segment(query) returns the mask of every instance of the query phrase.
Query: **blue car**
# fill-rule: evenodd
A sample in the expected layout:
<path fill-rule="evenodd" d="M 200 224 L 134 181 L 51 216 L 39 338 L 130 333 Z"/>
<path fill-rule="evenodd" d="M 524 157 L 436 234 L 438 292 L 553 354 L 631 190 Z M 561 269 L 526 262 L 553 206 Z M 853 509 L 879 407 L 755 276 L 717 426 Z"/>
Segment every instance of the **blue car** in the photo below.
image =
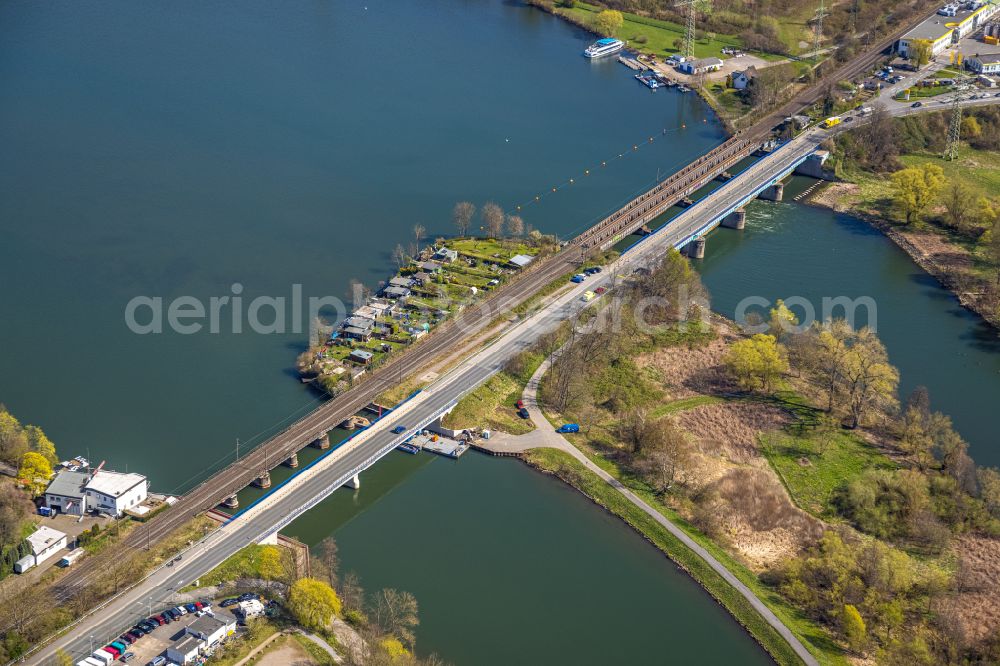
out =
<path fill-rule="evenodd" d="M 576 283 L 578 284 L 583 282 L 586 278 L 586 276 L 581 274 L 578 274 L 573 276 L 570 280 L 571 282 Z"/>
<path fill-rule="evenodd" d="M 557 431 L 559 433 L 578 433 L 580 429 L 579 425 L 574 423 L 569 423 L 561 426 Z"/>
<path fill-rule="evenodd" d="M 390 431 L 394 434 L 401 434 L 406 431 L 406 427 L 401 425 L 394 428 Z"/>

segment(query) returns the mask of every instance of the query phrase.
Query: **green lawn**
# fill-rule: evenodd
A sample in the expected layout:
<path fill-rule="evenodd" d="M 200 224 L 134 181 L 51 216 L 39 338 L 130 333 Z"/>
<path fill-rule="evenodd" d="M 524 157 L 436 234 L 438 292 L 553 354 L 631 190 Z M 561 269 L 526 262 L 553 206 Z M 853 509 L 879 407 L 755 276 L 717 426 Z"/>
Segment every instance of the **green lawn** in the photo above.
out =
<path fill-rule="evenodd" d="M 648 18 L 623 12 L 624 24 L 617 34 L 619 38 L 628 42 L 630 48 L 641 50 L 661 57 L 678 52 L 673 42 L 684 37 L 684 26 L 675 23 Z M 698 38 L 694 46 L 695 57 L 721 56 L 721 49 L 726 46 L 742 48 L 742 42 L 734 35 L 717 35 L 711 40 Z M 578 2 L 574 8 L 556 7 L 555 12 L 570 19 L 574 22 L 586 26 L 592 25 L 593 18 L 602 8 Z M 646 37 L 646 41 L 641 43 L 640 36 Z"/>
<path fill-rule="evenodd" d="M 273 548 L 277 546 L 268 546 L 256 544 L 252 544 L 242 549 L 230 557 L 206 574 L 199 577 L 199 587 L 211 586 L 234 581 L 240 578 L 260 578 L 259 566 L 261 552 L 267 548 Z"/>
<path fill-rule="evenodd" d="M 720 397 L 705 395 L 700 395 L 687 398 L 678 399 L 658 406 L 649 412 L 648 417 L 656 419 L 700 406 L 724 401 Z"/>
<path fill-rule="evenodd" d="M 764 454 L 783 482 L 796 505 L 814 515 L 828 519 L 835 514 L 831 502 L 835 490 L 868 469 L 896 467 L 891 460 L 881 452 L 861 440 L 853 433 L 838 431 L 831 434 L 825 446 L 816 435 L 798 436 L 782 432 L 763 433 L 761 437 Z"/>
<path fill-rule="evenodd" d="M 520 398 L 527 381 L 543 360 L 542 354 L 531 354 L 525 373 L 517 378 L 506 372 L 500 372 L 460 400 L 453 411 L 444 418 L 442 422 L 445 427 L 454 428 L 484 427 L 516 435 L 528 433 L 534 429 L 532 422 L 517 415 L 516 402 Z"/>
<path fill-rule="evenodd" d="M 706 588 L 765 648 L 779 665 L 801 663 L 786 641 L 750 606 L 748 601 L 733 588 L 703 560 L 649 516 L 576 460 L 564 452 L 552 449 L 538 449 L 529 452 L 527 461 L 541 469 L 554 472 L 636 529 Z M 653 498 L 648 490 L 626 478 L 623 483 L 681 528 L 714 556 L 762 599 L 775 613 L 806 645 L 822 664 L 848 664 L 843 652 L 833 643 L 824 630 L 789 606 L 745 567 L 731 557 L 720 547 Z M 612 463 L 600 466 L 618 478 L 618 470 Z"/>
<path fill-rule="evenodd" d="M 977 190 L 977 194 L 993 197 L 1000 191 L 1000 152 L 976 150 L 966 145 L 961 145 L 957 161 L 949 161 L 936 154 L 920 153 L 902 156 L 900 160 L 906 166 L 914 166 L 929 162 L 942 167 L 946 177 L 950 180 L 960 179 Z"/>

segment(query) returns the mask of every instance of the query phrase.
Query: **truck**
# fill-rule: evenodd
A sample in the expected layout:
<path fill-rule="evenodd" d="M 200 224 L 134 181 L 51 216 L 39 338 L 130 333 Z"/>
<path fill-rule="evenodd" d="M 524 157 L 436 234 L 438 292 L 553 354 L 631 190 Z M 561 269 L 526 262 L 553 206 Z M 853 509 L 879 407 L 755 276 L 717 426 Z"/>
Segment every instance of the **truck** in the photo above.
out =
<path fill-rule="evenodd" d="M 842 122 L 842 118 L 839 116 L 831 116 L 823 121 L 823 127 L 829 128 L 839 124 Z"/>
<path fill-rule="evenodd" d="M 71 551 L 58 562 L 58 566 L 63 567 L 69 567 L 84 555 L 86 551 L 82 548 L 77 548 Z"/>
<path fill-rule="evenodd" d="M 865 117 L 873 113 L 873 108 L 870 106 L 861 106 L 858 111 L 860 116 Z"/>
<path fill-rule="evenodd" d="M 580 429 L 579 425 L 575 423 L 567 423 L 559 427 L 557 431 L 559 433 L 578 433 Z"/>
<path fill-rule="evenodd" d="M 95 659 L 106 666 L 110 666 L 114 660 L 114 656 L 109 652 L 103 649 L 97 649 L 92 653 L 91 657 Z"/>

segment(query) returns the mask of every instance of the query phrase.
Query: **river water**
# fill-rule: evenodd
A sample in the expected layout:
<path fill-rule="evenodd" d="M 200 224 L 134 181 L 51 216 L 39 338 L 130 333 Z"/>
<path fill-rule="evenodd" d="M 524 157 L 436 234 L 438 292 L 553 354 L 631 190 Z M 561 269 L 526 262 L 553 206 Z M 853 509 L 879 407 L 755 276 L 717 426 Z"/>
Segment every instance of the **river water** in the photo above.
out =
<path fill-rule="evenodd" d="M 237 334 L 224 322 L 220 333 L 136 335 L 125 326 L 124 307 L 134 297 L 226 296 L 240 282 L 246 303 L 256 295 L 287 296 L 301 283 L 304 295 L 344 295 L 351 277 L 373 284 L 391 272 L 390 250 L 420 222 L 430 238 L 452 232 L 447 218 L 455 200 L 497 201 L 545 232 L 569 236 L 655 180 L 721 141 L 721 131 L 696 96 L 664 91 L 651 95 L 615 62 L 588 63 L 578 56 L 591 36 L 516 2 L 447 0 L 342 2 L 92 2 L 9 0 L 0 5 L 0 222 L 0 399 L 21 419 L 42 425 L 65 454 L 87 453 L 113 468 L 143 471 L 158 490 L 185 489 L 232 455 L 237 437 L 247 446 L 317 401 L 290 372 L 306 334 Z M 636 535 L 576 494 L 516 463 L 469 455 L 457 464 L 399 453 L 363 475 L 360 493 L 340 492 L 289 529 L 311 544 L 332 533 L 340 542 L 345 568 L 357 570 L 369 589 L 390 585 L 414 591 L 422 606 L 419 647 L 460 663 L 662 661 L 761 662 L 765 655 L 709 598 Z M 975 406 L 1000 398 L 996 350 L 955 304 L 888 243 L 858 223 L 806 207 L 753 205 L 746 232 L 713 234 L 702 269 L 723 312 L 749 293 L 764 295 L 870 293 L 879 297 L 879 328 L 907 384 L 927 383 L 938 408 L 954 413 L 978 460 L 989 460 L 988 423 Z"/>

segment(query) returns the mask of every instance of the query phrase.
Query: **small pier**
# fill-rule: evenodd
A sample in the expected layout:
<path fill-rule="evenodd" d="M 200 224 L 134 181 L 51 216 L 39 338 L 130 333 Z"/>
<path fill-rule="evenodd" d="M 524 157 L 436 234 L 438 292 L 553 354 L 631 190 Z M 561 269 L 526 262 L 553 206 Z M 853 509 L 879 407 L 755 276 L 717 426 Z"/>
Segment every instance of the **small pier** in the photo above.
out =
<path fill-rule="evenodd" d="M 429 433 L 425 431 L 414 436 L 396 448 L 409 454 L 414 454 L 421 450 L 424 450 L 456 460 L 470 448 L 468 443 L 447 437 Z"/>
<path fill-rule="evenodd" d="M 619 63 L 620 63 L 633 70 L 641 72 L 648 68 L 641 63 L 637 60 L 633 58 L 619 55 L 617 59 Z"/>

